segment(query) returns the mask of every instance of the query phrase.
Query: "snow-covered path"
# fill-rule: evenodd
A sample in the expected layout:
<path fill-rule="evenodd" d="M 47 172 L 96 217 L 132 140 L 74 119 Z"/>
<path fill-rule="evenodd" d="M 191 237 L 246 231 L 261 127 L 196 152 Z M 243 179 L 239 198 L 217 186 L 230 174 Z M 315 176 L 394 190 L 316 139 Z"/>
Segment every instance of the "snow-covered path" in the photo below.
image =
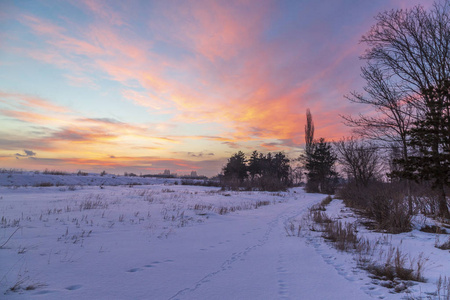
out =
<path fill-rule="evenodd" d="M 155 200 L 150 204 L 142 200 L 146 196 L 137 196 L 141 190 L 131 190 L 118 187 L 105 190 L 84 189 L 76 192 L 75 196 L 58 192 L 42 192 L 38 193 L 5 191 L 1 209 L 4 215 L 18 216 L 22 213 L 23 233 L 15 235 L 1 254 L 6 254 L 0 261 L 4 271 L 20 268 L 19 272 L 29 274 L 30 281 L 46 285 L 30 291 L 8 292 L 5 299 L 365 299 L 370 297 L 362 291 L 360 285 L 341 276 L 332 264 L 328 264 L 312 245 L 307 245 L 307 238 L 287 237 L 285 228 L 290 219 L 297 218 L 306 213 L 311 205 L 320 201 L 324 195 L 306 195 L 301 191 L 285 194 L 282 198 L 269 194 L 233 194 L 230 198 L 216 193 L 208 200 L 210 193 L 199 188 L 192 188 L 189 194 L 185 191 L 158 194 L 161 200 L 160 204 Z M 221 201 L 252 201 L 256 199 L 276 201 L 277 197 L 283 201 L 256 209 L 243 210 L 225 215 L 209 214 L 208 218 L 185 226 L 171 227 L 170 222 L 156 220 L 161 208 L 177 203 L 186 209 L 194 201 L 217 203 Z M 109 203 L 105 210 L 95 209 L 77 211 L 68 209 L 56 215 L 50 212 L 52 207 L 78 207 L 81 198 L 92 197 Z M 66 238 L 67 242 L 62 243 L 60 238 L 92 229 L 92 233 L 79 244 Z M 10 287 L 15 281 L 13 273 L 8 271 L 4 280 Z M 115 213 L 120 213 L 124 221 L 118 222 Z M 42 217 L 42 211 L 49 211 L 48 216 Z M 149 208 L 148 218 L 141 218 Z M 20 256 L 17 249 L 27 249 Z"/>
<path fill-rule="evenodd" d="M 292 202 L 264 209 L 271 210 L 271 214 L 261 214 L 257 211 L 248 212 L 246 218 L 232 221 L 234 229 L 230 235 L 226 235 L 228 224 L 222 224 L 217 230 L 218 234 L 225 233 L 225 242 L 230 241 L 230 246 L 221 247 L 224 243 L 219 241 L 215 246 L 213 241 L 201 246 L 210 253 L 204 255 L 203 260 L 207 262 L 216 261 L 214 270 L 205 274 L 201 272 L 194 272 L 184 275 L 192 278 L 192 283 L 174 294 L 168 299 L 363 299 L 370 298 L 355 286 L 339 275 L 333 267 L 324 262 L 323 258 L 310 246 L 306 245 L 304 239 L 286 237 L 285 226 L 289 220 L 303 214 L 312 203 L 303 198 L 302 201 Z M 188 266 L 187 270 L 195 270 L 195 266 Z"/>

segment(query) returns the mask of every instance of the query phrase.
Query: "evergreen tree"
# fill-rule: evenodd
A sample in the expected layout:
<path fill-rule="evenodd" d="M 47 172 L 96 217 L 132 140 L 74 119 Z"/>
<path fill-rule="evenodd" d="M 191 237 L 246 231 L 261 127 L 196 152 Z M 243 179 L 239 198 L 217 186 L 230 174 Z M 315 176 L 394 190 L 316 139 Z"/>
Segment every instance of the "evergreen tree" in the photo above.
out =
<path fill-rule="evenodd" d="M 226 165 L 223 169 L 224 177 L 225 181 L 229 182 L 234 186 L 242 184 L 248 176 L 247 169 L 245 154 L 241 150 L 228 159 L 228 163 Z"/>
<path fill-rule="evenodd" d="M 290 171 L 290 161 L 286 156 L 284 153 L 280 152 L 276 153 L 273 160 L 274 162 L 273 164 L 276 178 L 281 182 L 288 186 L 289 185 L 291 184 L 290 181 L 289 175 Z"/>
<path fill-rule="evenodd" d="M 324 138 L 320 138 L 319 141 L 315 141 L 312 146 L 311 153 L 306 159 L 306 163 L 305 167 L 308 172 L 307 177 L 308 181 L 306 187 L 306 192 L 334 193 L 334 190 L 337 183 L 337 173 L 335 170 L 335 164 L 337 157 L 333 154 L 331 145 L 326 142 Z"/>
<path fill-rule="evenodd" d="M 445 80 L 436 87 L 430 87 L 422 92 L 425 98 L 426 108 L 424 116 L 414 123 L 414 127 L 410 131 L 410 136 L 409 145 L 418 151 L 417 155 L 411 155 L 406 159 L 397 160 L 402 164 L 404 168 L 403 172 L 394 172 L 403 177 L 418 180 L 432 180 L 433 186 L 439 193 L 439 216 L 450 219 L 450 215 L 447 204 L 447 199 L 445 190 L 445 186 L 450 186 L 450 100 L 449 96 L 450 90 L 450 80 Z"/>
<path fill-rule="evenodd" d="M 252 180 L 253 180 L 259 175 L 260 177 L 261 173 L 261 160 L 262 154 L 259 154 L 258 151 L 254 150 L 248 162 L 248 170 Z"/>

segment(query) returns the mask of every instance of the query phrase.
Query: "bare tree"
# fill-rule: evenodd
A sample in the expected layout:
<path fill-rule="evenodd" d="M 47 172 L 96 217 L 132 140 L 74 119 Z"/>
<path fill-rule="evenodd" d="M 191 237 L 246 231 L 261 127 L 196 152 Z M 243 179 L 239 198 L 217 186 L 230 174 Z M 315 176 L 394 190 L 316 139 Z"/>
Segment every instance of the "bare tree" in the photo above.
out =
<path fill-rule="evenodd" d="M 366 96 L 356 92 L 352 92 L 347 98 L 352 102 L 372 106 L 376 113 L 366 116 L 361 114 L 357 117 L 347 116 L 342 116 L 348 126 L 354 127 L 354 132 L 361 136 L 371 139 L 382 141 L 391 144 L 401 145 L 402 158 L 408 158 L 408 132 L 414 120 L 415 112 L 414 107 L 408 99 L 408 95 L 385 78 L 382 71 L 376 67 L 370 65 L 362 68 L 362 76 L 366 82 L 364 89 Z"/>
<path fill-rule="evenodd" d="M 354 132 L 359 135 L 366 138 L 380 141 L 389 145 L 389 148 L 396 147 L 400 147 L 400 159 L 407 160 L 409 155 L 409 149 L 408 145 L 409 131 L 415 119 L 415 108 L 408 99 L 408 95 L 404 91 L 389 80 L 378 67 L 369 64 L 368 66 L 362 68 L 362 76 L 366 82 L 364 89 L 366 96 L 356 92 L 353 92 L 346 98 L 355 103 L 368 105 L 373 107 L 376 113 L 366 116 L 361 114 L 357 117 L 347 116 L 342 116 L 346 125 L 354 128 Z M 406 179 L 408 197 L 409 211 L 412 214 L 413 207 L 411 191 L 411 181 Z"/>
<path fill-rule="evenodd" d="M 370 182 L 376 179 L 378 179 L 381 172 L 382 166 L 381 159 L 379 153 L 379 149 L 374 142 L 357 140 L 353 137 L 348 138 L 344 138 L 334 143 L 335 151 L 337 154 L 338 160 L 347 176 L 350 180 L 354 181 L 356 185 L 360 185 L 367 187 Z"/>
<path fill-rule="evenodd" d="M 366 98 L 354 92 L 351 97 L 355 102 L 371 104 L 381 114 L 377 117 L 346 118 L 347 123 L 361 127 L 366 135 L 389 140 L 391 134 L 395 134 L 392 141 L 402 143 L 404 159 L 408 158 L 408 140 L 410 136 L 411 127 L 418 123 L 413 117 L 423 118 L 434 104 L 435 99 L 431 99 L 426 92 L 432 88 L 442 86 L 444 82 L 450 78 L 450 0 L 444 0 L 440 3 L 436 3 L 428 13 L 422 6 L 416 6 L 407 10 L 393 10 L 381 13 L 376 18 L 377 22 L 366 35 L 362 37 L 361 42 L 365 43 L 368 47 L 362 58 L 367 61 L 367 66 L 363 70 L 363 77 L 367 83 L 365 90 L 368 94 Z M 444 187 L 441 183 L 437 188 L 440 190 L 441 216 L 449 216 Z M 434 151 L 439 151 L 439 147 L 434 147 Z"/>
<path fill-rule="evenodd" d="M 450 77 L 450 64 L 449 57 L 450 41 L 449 28 L 450 24 L 449 19 L 450 0 L 444 0 L 441 4 L 435 3 L 430 12 L 425 11 L 421 5 L 408 10 L 397 10 L 381 13 L 376 17 L 377 22 L 371 29 L 367 35 L 363 36 L 361 41 L 369 46 L 362 58 L 367 60 L 369 66 L 373 67 L 382 72 L 384 78 L 386 78 L 412 102 L 422 109 L 424 102 L 423 91 L 434 86 L 439 86 L 442 81 Z"/>

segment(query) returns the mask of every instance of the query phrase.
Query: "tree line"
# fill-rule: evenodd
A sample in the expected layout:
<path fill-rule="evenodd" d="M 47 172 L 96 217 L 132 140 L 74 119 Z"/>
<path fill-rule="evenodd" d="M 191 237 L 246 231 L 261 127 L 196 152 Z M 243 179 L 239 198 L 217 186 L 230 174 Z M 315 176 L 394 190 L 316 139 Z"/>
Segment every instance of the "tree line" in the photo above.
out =
<path fill-rule="evenodd" d="M 221 179 L 222 184 L 233 189 L 245 188 L 271 191 L 284 190 L 289 187 L 292 186 L 293 180 L 291 176 L 292 170 L 290 165 L 290 161 L 283 152 L 263 154 L 255 150 L 248 160 L 241 150 L 229 158 L 227 163 L 223 170 L 223 175 Z"/>

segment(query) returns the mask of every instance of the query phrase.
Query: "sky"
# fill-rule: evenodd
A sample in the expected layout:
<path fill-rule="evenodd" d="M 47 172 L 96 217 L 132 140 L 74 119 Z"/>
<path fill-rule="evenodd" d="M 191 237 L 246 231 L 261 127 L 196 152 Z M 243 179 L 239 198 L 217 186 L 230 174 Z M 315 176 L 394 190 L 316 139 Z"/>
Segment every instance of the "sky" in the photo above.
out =
<path fill-rule="evenodd" d="M 210 176 L 217 175 L 230 156 L 240 150 L 249 155 L 254 149 L 264 153 L 282 151 L 294 160 L 304 148 L 305 111 L 309 108 L 313 117 L 316 138 L 323 137 L 330 141 L 352 134 L 339 116 L 370 112 L 370 108 L 351 103 L 344 97 L 353 91 L 362 91 L 364 84 L 360 76 L 360 69 L 364 64 L 360 57 L 367 46 L 358 42 L 375 22 L 374 16 L 383 11 L 411 7 L 418 4 L 428 8 L 432 2 L 427 0 L 386 0 L 206 1 L 168 1 L 0 0 L 0 167 L 9 169 L 83 171 L 116 173 L 157 174 L 167 169 L 181 175 L 195 171 L 199 174 Z"/>

